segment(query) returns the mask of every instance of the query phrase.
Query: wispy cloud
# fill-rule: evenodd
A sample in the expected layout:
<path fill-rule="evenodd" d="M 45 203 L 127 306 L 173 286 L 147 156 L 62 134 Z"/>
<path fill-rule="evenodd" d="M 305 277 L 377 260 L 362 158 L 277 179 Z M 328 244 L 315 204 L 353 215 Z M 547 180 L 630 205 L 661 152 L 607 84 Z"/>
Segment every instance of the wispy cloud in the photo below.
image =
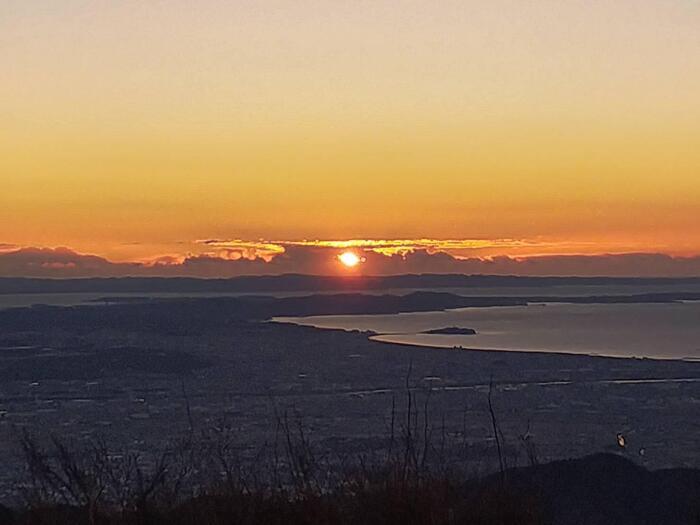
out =
<path fill-rule="evenodd" d="M 527 247 L 534 248 L 556 246 L 553 242 L 506 238 L 500 239 L 444 239 L 419 238 L 415 239 L 363 239 L 329 240 L 320 239 L 312 240 L 293 240 L 249 241 L 238 239 L 213 239 L 196 241 L 200 244 L 215 248 L 226 249 L 249 253 L 256 253 L 267 256 L 273 256 L 282 253 L 289 247 L 303 247 L 324 248 L 340 250 L 354 249 L 364 251 L 369 251 L 385 255 L 403 255 L 422 250 L 433 253 L 442 251 L 456 255 L 471 251 L 487 249 L 500 249 L 504 250 Z"/>
<path fill-rule="evenodd" d="M 284 244 L 279 242 L 255 241 L 251 241 L 239 239 L 228 240 L 212 239 L 195 241 L 197 244 L 216 249 L 216 251 L 203 254 L 227 258 L 235 260 L 241 258 L 252 260 L 257 258 L 261 258 L 269 262 L 272 258 L 285 252 Z"/>

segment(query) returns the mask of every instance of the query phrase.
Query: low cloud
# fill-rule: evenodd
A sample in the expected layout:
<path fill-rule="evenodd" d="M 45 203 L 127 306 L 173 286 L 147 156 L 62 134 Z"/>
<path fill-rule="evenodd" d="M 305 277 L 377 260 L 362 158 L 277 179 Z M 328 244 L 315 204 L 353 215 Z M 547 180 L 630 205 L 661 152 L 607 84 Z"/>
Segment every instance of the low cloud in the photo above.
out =
<path fill-rule="evenodd" d="M 0 276 L 54 277 L 85 277 L 130 275 L 140 270 L 142 266 L 136 263 L 115 263 L 99 256 L 80 254 L 68 248 L 40 248 L 29 247 L 14 250 L 0 254 Z"/>
<path fill-rule="evenodd" d="M 249 243 L 242 251 L 239 247 L 223 246 L 223 241 L 209 243 L 213 251 L 197 254 L 163 256 L 147 262 L 113 262 L 95 255 L 82 254 L 68 248 L 23 248 L 0 252 L 0 277 L 55 277 L 185 276 L 200 277 L 231 277 L 245 275 L 273 275 L 291 273 L 326 275 L 360 274 L 373 275 L 436 273 L 550 276 L 700 276 L 700 257 L 677 257 L 656 253 L 642 253 L 587 255 L 551 255 L 532 257 L 457 257 L 442 251 L 416 247 L 405 253 L 387 253 L 370 248 L 355 250 L 365 258 L 362 264 L 351 270 L 343 267 L 336 258 L 342 249 L 328 246 L 288 244 L 281 250 L 270 249 L 267 242 L 258 253 L 257 243 Z"/>

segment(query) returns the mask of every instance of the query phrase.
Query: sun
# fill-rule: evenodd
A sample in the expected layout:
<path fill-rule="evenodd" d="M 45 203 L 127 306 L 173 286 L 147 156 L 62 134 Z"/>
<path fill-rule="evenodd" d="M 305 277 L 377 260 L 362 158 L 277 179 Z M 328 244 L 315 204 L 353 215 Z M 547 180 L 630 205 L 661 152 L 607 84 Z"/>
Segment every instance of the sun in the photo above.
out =
<path fill-rule="evenodd" d="M 343 265 L 350 268 L 357 266 L 362 260 L 358 255 L 350 251 L 348 251 L 338 255 L 338 258 Z"/>

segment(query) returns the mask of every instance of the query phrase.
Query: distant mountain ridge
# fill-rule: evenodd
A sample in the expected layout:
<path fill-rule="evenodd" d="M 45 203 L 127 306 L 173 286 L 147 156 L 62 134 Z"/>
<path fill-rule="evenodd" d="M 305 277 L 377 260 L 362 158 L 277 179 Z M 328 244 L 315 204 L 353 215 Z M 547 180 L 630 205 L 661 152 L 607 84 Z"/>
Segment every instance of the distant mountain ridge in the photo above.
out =
<path fill-rule="evenodd" d="M 54 279 L 9 277 L 0 277 L 0 294 L 47 293 L 249 293 L 283 291 L 287 292 L 362 291 L 388 289 L 435 288 L 584 286 L 625 285 L 645 286 L 662 285 L 700 285 L 700 277 L 687 278 L 589 277 L 536 277 L 450 274 L 411 274 L 391 276 L 320 276 L 297 274 L 286 274 L 277 276 L 246 276 L 223 279 L 212 279 L 177 277 L 130 277 L 108 278 Z"/>

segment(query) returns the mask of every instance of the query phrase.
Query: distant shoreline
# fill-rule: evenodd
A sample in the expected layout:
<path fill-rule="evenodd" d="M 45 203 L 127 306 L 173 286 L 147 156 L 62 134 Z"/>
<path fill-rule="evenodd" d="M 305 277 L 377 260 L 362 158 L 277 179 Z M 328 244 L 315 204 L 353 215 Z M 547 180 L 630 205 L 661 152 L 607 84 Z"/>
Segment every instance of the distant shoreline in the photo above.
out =
<path fill-rule="evenodd" d="M 544 277 L 448 274 L 414 274 L 383 276 L 320 276 L 297 274 L 285 274 L 268 276 L 244 276 L 228 278 L 166 277 L 95 277 L 60 279 L 25 277 L 0 277 L 0 295 L 31 293 L 181 293 L 206 292 L 221 293 L 282 292 L 356 292 L 391 289 L 496 288 L 521 287 L 529 288 L 567 286 L 652 286 L 685 285 L 700 286 L 700 277 Z"/>
<path fill-rule="evenodd" d="M 401 335 L 399 334 L 378 334 L 368 337 L 369 340 L 385 344 L 396 345 L 408 347 L 429 348 L 443 350 L 468 351 L 471 352 L 494 352 L 547 355 L 576 356 L 622 360 L 649 361 L 667 361 L 687 363 L 697 363 L 699 359 L 687 358 L 664 357 L 624 356 L 614 355 L 602 353 L 574 352 L 557 350 L 542 350 L 507 348 L 480 348 L 433 344 L 414 342 L 408 342 L 382 338 L 389 338 L 393 335 Z M 700 382 L 700 377 L 696 379 Z"/>

